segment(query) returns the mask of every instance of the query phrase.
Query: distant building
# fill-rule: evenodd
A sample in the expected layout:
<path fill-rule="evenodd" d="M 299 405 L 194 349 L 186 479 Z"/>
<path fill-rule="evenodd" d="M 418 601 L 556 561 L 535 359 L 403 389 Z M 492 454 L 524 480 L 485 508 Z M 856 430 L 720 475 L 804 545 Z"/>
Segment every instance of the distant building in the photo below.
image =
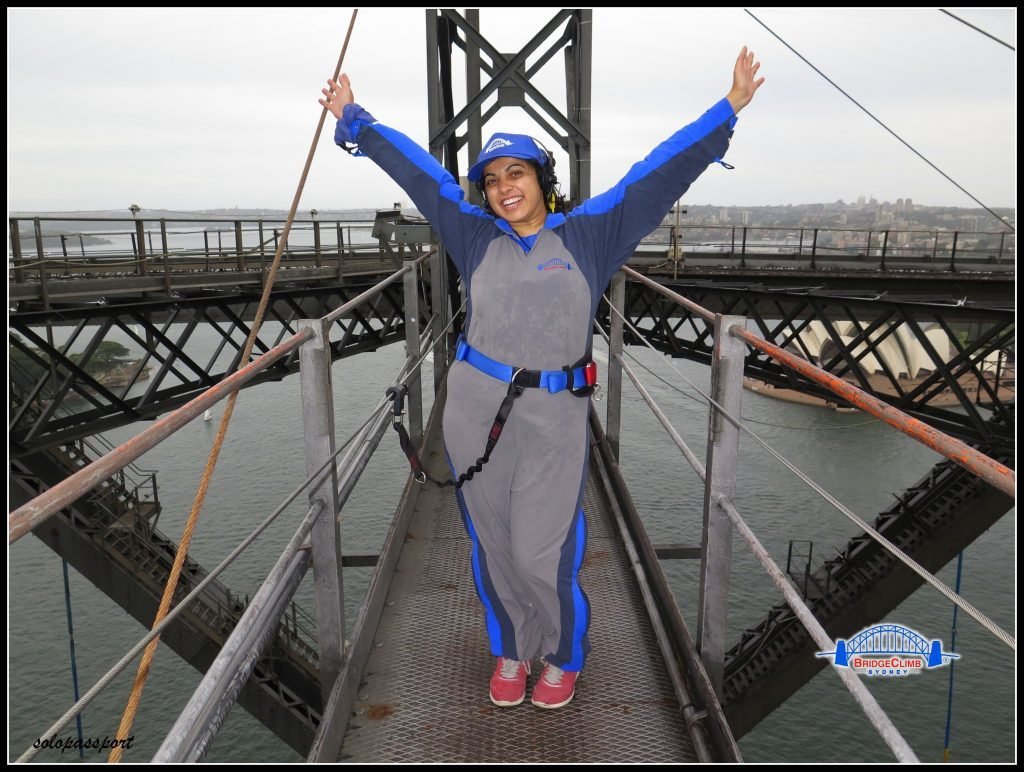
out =
<path fill-rule="evenodd" d="M 934 370 L 935 364 L 929 353 L 906 324 L 899 324 L 885 339 L 870 349 L 863 343 L 853 347 L 851 353 L 865 374 L 883 374 L 887 371 L 901 379 L 911 379 L 925 376 Z M 809 353 L 812 363 L 823 364 L 838 356 L 838 349 L 829 332 L 822 322 L 814 320 L 799 335 L 800 344 L 793 342 L 786 348 L 792 353 L 805 358 Z M 929 344 L 944 363 L 950 361 L 957 351 L 946 332 L 937 326 L 923 331 Z M 862 333 L 856 323 L 847 321 L 834 324 L 834 332 L 849 346 Z M 999 352 L 993 352 L 983 365 L 986 369 L 993 363 Z"/>

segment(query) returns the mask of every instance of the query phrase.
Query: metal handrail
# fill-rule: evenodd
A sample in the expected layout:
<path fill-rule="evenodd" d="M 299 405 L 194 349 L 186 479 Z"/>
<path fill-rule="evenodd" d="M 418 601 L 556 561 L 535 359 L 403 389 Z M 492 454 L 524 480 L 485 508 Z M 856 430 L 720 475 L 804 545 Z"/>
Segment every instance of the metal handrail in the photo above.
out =
<path fill-rule="evenodd" d="M 234 391 L 238 389 L 313 337 L 312 330 L 306 329 L 296 334 L 252 361 L 181 407 L 175 410 L 117 448 L 59 483 L 9 514 L 9 544 L 22 537 L 33 528 L 92 489 L 100 482 L 110 477 Z M 321 319 L 327 323 L 332 323 L 404 276 L 412 268 L 406 265 Z M 427 251 L 412 263 L 418 265 L 433 253 Z"/>
<path fill-rule="evenodd" d="M 918 258 L 934 261 L 954 260 L 958 257 L 977 255 L 994 256 L 1001 262 L 1005 256 L 1010 263 L 1015 252 L 1015 234 L 1004 230 L 977 231 L 935 228 L 897 228 L 887 224 L 847 227 L 752 225 L 672 224 L 662 223 L 641 241 L 644 246 L 662 245 L 695 251 L 719 249 L 751 255 L 765 254 L 766 250 L 773 253 L 810 257 L 813 252 L 819 258 L 822 252 L 832 252 L 838 257 L 875 257 L 912 260 Z M 820 238 L 822 234 L 853 234 L 852 243 L 837 245 Z M 984 241 L 984 246 L 962 244 L 961 239 Z M 901 237 L 918 238 L 918 243 L 900 244 Z M 763 234 L 760 242 L 754 237 Z"/>
<path fill-rule="evenodd" d="M 1015 499 L 1015 472 L 977 450 L 889 405 L 859 388 L 798 357 L 754 335 L 741 327 L 735 325 L 728 330 L 731 335 L 826 388 L 865 412 L 869 413 L 958 464 Z M 627 267 L 622 267 L 624 273 L 678 303 L 707 321 L 713 321 L 716 314 L 706 309 Z"/>

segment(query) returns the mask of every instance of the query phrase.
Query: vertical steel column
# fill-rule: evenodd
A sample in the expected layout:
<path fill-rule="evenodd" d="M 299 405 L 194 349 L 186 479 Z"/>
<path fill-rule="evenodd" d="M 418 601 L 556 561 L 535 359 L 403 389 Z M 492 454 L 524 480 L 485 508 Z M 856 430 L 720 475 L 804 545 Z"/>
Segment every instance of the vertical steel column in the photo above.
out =
<path fill-rule="evenodd" d="M 481 62 L 479 46 L 467 35 L 465 44 L 466 70 L 466 93 L 467 103 L 471 101 L 481 92 Z M 482 110 L 478 109 L 471 113 L 467 120 L 467 131 L 466 136 L 468 155 L 467 175 L 470 166 L 474 163 L 482 148 Z M 480 26 L 479 9 L 466 9 L 466 22 L 479 32 Z M 478 205 L 482 203 L 482 195 L 473 184 L 467 184 L 468 200 Z"/>
<path fill-rule="evenodd" d="M 414 258 L 404 263 L 410 270 L 403 276 L 407 361 L 413 365 L 420 357 L 420 344 L 418 274 L 418 266 Z M 419 448 L 422 443 L 423 426 L 422 405 L 422 382 L 420 374 L 421 370 L 418 368 L 408 374 L 408 432 L 414 447 Z"/>
<path fill-rule="evenodd" d="M 433 323 L 432 327 L 434 367 L 434 387 L 436 395 L 439 390 L 443 381 L 447 363 L 446 330 L 448 322 L 448 308 L 445 276 L 447 259 L 439 243 L 431 258 L 431 302 Z"/>
<path fill-rule="evenodd" d="M 425 10 L 427 48 L 428 121 L 428 137 L 433 137 L 440 129 L 443 123 L 441 106 L 439 54 L 437 29 L 439 18 L 437 9 L 429 8 Z M 443 157 L 441 148 L 432 146 L 427 149 L 441 162 Z"/>
<path fill-rule="evenodd" d="M 321 254 L 321 241 L 320 222 L 314 219 L 313 224 L 314 246 L 314 255 L 316 268 L 322 267 Z"/>
<path fill-rule="evenodd" d="M 612 308 L 609 315 L 609 324 L 610 328 L 608 362 L 606 436 L 615 458 L 619 460 L 619 446 L 621 421 L 622 365 L 620 359 L 623 349 L 623 342 L 626 276 L 619 270 L 612 279 L 610 299 Z"/>
<path fill-rule="evenodd" d="M 333 462 L 309 491 L 310 504 L 322 503 L 323 507 L 311 533 L 318 631 L 322 696 L 326 704 L 344 660 L 345 623 L 341 539 L 338 523 L 337 472 Z M 333 394 L 330 367 L 330 324 L 319 319 L 298 321 L 298 330 L 310 328 L 315 336 L 300 347 L 300 382 L 307 474 L 311 474 L 323 465 L 334 452 Z"/>
<path fill-rule="evenodd" d="M 727 608 L 730 577 L 732 526 L 728 515 L 716 500 L 720 494 L 731 501 L 735 493 L 739 430 L 712 405 L 709 414 L 700 585 L 697 630 L 697 640 L 703 663 L 718 697 L 722 696 Z M 746 317 L 717 315 L 715 325 L 715 341 L 712 358 L 711 396 L 729 415 L 740 417 L 745 343 L 729 334 L 730 327 L 738 325 L 745 330 Z"/>
<path fill-rule="evenodd" d="M 431 304 L 433 312 L 434 364 L 434 380 L 435 394 L 440 389 L 447 363 L 446 329 L 448 324 L 447 259 L 443 243 L 438 242 L 436 251 L 431 259 Z M 440 16 L 437 9 L 428 8 L 425 12 L 427 47 L 428 125 L 428 137 L 435 137 L 444 124 L 439 57 L 438 25 Z M 429 150 L 439 163 L 443 163 L 443 144 L 436 147 L 431 146 Z"/>
<path fill-rule="evenodd" d="M 573 113 L 569 117 L 586 137 L 591 137 L 592 51 L 592 10 L 581 9 L 574 12 L 578 21 L 577 35 L 574 46 L 575 88 Z M 570 139 L 570 148 L 575 148 L 575 158 L 570 154 L 571 166 L 571 193 L 574 204 L 579 204 L 591 197 L 591 147 Z"/>

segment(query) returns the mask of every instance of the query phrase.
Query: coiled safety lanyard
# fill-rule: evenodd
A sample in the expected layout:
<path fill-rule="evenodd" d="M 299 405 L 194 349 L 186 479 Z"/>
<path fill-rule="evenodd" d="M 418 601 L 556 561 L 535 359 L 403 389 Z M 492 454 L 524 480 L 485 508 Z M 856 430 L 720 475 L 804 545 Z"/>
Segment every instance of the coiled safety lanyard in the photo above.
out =
<path fill-rule="evenodd" d="M 489 432 L 484 454 L 464 473 L 456 480 L 452 479 L 440 481 L 429 474 L 423 466 L 410 439 L 402 418 L 405 412 L 404 405 L 408 390 L 407 386 L 402 384 L 388 388 L 386 394 L 393 402 L 393 427 L 399 436 L 401 447 L 409 461 L 415 481 L 422 484 L 429 480 L 439 487 L 454 486 L 458 491 L 466 481 L 471 480 L 476 473 L 481 471 L 483 467 L 489 460 L 490 456 L 500 437 L 504 426 L 510 414 L 515 400 L 524 393 L 525 388 L 516 384 L 514 375 Z"/>

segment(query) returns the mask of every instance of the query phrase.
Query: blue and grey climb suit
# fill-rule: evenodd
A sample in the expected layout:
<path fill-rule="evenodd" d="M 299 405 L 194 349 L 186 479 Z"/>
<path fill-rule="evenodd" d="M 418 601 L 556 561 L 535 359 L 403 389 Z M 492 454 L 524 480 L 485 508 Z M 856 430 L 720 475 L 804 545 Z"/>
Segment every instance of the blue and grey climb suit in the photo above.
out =
<path fill-rule="evenodd" d="M 465 201 L 459 184 L 429 154 L 401 133 L 378 123 L 358 105 L 347 105 L 336 131 L 337 142 L 352 142 L 399 183 L 434 227 L 462 277 L 469 304 L 465 336 L 470 346 L 496 361 L 533 370 L 557 370 L 580 361 L 592 348 L 592 321 L 608 281 L 707 166 L 724 155 L 736 120 L 729 101 L 722 99 L 695 122 L 677 132 L 631 169 L 617 185 L 566 214 L 550 214 L 536 237 L 520 238 L 509 225 Z M 589 602 L 576 579 L 585 555 L 586 525 L 582 503 L 589 454 L 588 399 L 529 387 L 515 404 L 488 464 L 457 492 L 459 506 L 472 542 L 472 568 L 477 591 L 483 605 L 492 655 L 527 661 L 541 655 L 549 662 L 570 672 L 582 669 L 588 650 Z M 457 477 L 482 455 L 486 440 L 509 385 L 457 360 L 449 371 L 443 427 L 448 459 Z"/>

